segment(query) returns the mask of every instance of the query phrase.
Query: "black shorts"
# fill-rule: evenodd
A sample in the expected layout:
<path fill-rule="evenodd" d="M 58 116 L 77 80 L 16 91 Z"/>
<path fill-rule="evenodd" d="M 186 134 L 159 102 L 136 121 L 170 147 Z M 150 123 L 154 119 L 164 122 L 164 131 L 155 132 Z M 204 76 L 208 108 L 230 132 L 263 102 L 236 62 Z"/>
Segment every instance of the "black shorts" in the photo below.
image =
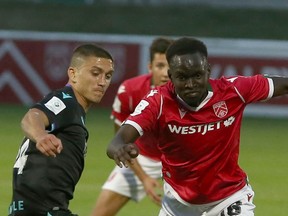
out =
<path fill-rule="evenodd" d="M 76 214 L 71 213 L 68 209 L 68 211 L 58 210 L 51 210 L 53 211 L 49 211 L 49 214 L 47 213 L 48 216 L 50 214 L 52 216 L 79 216 Z"/>

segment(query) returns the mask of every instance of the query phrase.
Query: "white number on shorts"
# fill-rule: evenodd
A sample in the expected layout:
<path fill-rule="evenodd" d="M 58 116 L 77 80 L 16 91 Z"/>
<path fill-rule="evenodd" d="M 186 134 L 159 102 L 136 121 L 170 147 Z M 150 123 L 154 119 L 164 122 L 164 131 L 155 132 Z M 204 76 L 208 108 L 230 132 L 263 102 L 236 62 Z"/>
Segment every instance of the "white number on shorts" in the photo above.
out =
<path fill-rule="evenodd" d="M 15 165 L 14 163 L 14 168 L 18 168 L 18 173 L 16 174 L 22 174 L 24 166 L 25 166 L 28 156 L 29 155 L 25 155 L 26 152 L 29 146 L 29 140 L 26 140 L 20 148 L 17 155 Z"/>
<path fill-rule="evenodd" d="M 227 216 L 231 216 L 240 215 L 241 213 L 241 208 L 242 202 L 240 201 L 238 201 L 230 205 L 227 209 Z M 221 213 L 221 216 L 226 216 L 225 212 L 224 214 L 224 209 Z"/>

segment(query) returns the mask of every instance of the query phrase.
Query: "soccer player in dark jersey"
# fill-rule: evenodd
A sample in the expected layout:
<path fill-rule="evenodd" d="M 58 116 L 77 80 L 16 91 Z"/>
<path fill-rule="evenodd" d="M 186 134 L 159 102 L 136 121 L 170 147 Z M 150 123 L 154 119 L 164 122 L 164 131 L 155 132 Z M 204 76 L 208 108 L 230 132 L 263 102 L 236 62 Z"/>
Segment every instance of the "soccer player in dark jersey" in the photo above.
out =
<path fill-rule="evenodd" d="M 104 184 L 101 192 L 97 200 L 91 216 L 111 216 L 116 215 L 125 204 L 130 200 L 138 202 L 144 198 L 146 194 L 154 202 L 159 205 L 161 204 L 161 197 L 158 192 L 162 185 L 158 182 L 161 177 L 161 172 L 162 166 L 160 160 L 161 153 L 157 148 L 153 148 L 152 143 L 157 142 L 152 139 L 152 137 L 143 137 L 136 141 L 142 143 L 139 156 L 134 164 L 128 168 L 122 169 L 117 166 L 113 169 L 107 180 Z M 165 84 L 169 80 L 168 73 L 168 63 L 166 59 L 165 52 L 171 44 L 173 40 L 165 37 L 157 37 L 152 42 L 149 49 L 150 53 L 150 60 L 148 66 L 149 73 L 134 77 L 126 80 L 120 85 L 112 107 L 112 112 L 111 116 L 114 121 L 115 133 L 118 130 L 121 124 L 134 110 L 143 97 L 153 88 Z M 145 143 L 149 144 L 151 145 L 145 145 Z"/>
<path fill-rule="evenodd" d="M 85 117 L 88 110 L 93 104 L 100 102 L 111 81 L 112 76 L 114 69 L 114 62 L 112 56 L 105 50 L 93 44 L 84 44 L 79 46 L 74 50 L 68 70 L 68 82 L 66 86 L 60 89 L 53 91 L 44 97 L 44 99 L 34 105 L 24 116 L 21 122 L 22 130 L 24 131 L 25 137 L 19 150 L 13 170 L 13 193 L 12 200 L 9 210 L 9 216 L 68 216 L 73 215 L 68 208 L 69 202 L 73 197 L 73 193 L 76 185 L 79 180 L 84 167 L 84 157 L 86 153 L 88 136 L 88 132 L 85 125 Z"/>
<path fill-rule="evenodd" d="M 107 155 L 114 160 L 119 167 L 126 166 L 138 155 L 138 149 L 134 142 L 141 135 L 148 135 L 155 136 L 158 140 L 157 146 L 161 152 L 162 172 L 164 183 L 164 196 L 159 216 L 170 216 L 175 215 L 188 216 L 229 216 L 233 215 L 250 216 L 254 215 L 254 206 L 253 201 L 254 193 L 247 179 L 247 175 L 240 167 L 238 163 L 240 139 L 240 130 L 243 113 L 246 106 L 252 102 L 267 100 L 273 97 L 288 94 L 288 77 L 266 77 L 260 74 L 248 77 L 241 76 L 225 77 L 218 79 L 211 79 L 207 48 L 203 42 L 197 39 L 184 37 L 177 40 L 167 49 L 166 56 L 169 66 L 168 72 L 171 82 L 150 91 L 141 101 L 135 110 L 128 118 L 118 131 L 107 148 Z"/>

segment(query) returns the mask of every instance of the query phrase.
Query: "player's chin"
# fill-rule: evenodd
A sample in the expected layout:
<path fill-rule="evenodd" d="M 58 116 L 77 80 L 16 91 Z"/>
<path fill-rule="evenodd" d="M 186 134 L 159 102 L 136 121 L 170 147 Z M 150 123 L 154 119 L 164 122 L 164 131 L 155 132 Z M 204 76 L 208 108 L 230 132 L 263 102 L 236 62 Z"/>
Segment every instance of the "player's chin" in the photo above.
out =
<path fill-rule="evenodd" d="M 196 94 L 187 94 L 189 95 L 184 95 L 182 98 L 187 104 L 191 106 L 196 107 L 199 105 L 199 100 L 200 100 L 198 95 Z"/>
<path fill-rule="evenodd" d="M 104 95 L 105 94 L 96 94 L 98 95 L 94 95 L 94 96 L 90 98 L 90 101 L 94 103 L 100 103 Z"/>

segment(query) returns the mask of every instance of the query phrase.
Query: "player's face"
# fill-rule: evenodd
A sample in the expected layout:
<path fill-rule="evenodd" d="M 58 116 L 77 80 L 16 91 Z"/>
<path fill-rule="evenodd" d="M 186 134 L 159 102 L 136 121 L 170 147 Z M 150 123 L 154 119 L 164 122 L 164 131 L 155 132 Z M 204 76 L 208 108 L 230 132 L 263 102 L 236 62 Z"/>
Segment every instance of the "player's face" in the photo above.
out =
<path fill-rule="evenodd" d="M 106 91 L 110 84 L 114 70 L 114 66 L 113 62 L 109 59 L 90 56 L 83 59 L 83 63 L 78 67 L 73 69 L 75 70 L 74 74 L 75 78 L 74 79 L 74 87 L 80 97 L 86 106 L 90 106 L 93 103 L 99 103 Z"/>
<path fill-rule="evenodd" d="M 183 55 L 175 56 L 171 59 L 169 73 L 170 78 L 174 85 L 176 93 L 190 106 L 197 107 L 204 99 L 207 96 L 208 90 L 207 90 L 210 71 L 207 59 L 198 53 L 194 54 L 187 54 Z"/>
<path fill-rule="evenodd" d="M 168 74 L 168 62 L 167 62 L 165 54 L 159 53 L 155 53 L 152 62 L 148 65 L 149 69 L 149 70 L 152 74 L 153 85 L 155 86 L 159 86 L 164 84 L 168 82 L 169 79 Z"/>

